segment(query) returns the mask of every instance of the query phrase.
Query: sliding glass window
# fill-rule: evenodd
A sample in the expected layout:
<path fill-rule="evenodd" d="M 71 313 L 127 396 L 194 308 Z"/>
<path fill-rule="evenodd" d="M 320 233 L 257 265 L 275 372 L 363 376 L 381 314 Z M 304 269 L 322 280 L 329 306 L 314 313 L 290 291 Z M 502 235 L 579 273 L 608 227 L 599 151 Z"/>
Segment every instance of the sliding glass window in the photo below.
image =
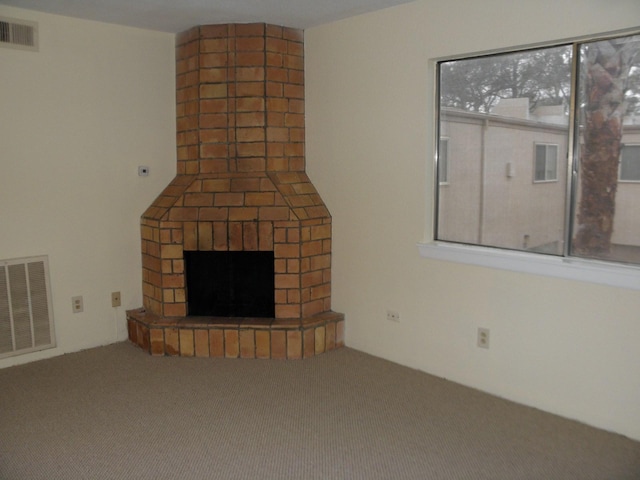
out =
<path fill-rule="evenodd" d="M 640 265 L 640 164 L 637 160 L 640 142 L 640 34 L 481 56 L 441 61 L 437 63 L 438 103 L 438 165 L 437 171 L 435 240 L 568 257 L 572 256 Z"/>

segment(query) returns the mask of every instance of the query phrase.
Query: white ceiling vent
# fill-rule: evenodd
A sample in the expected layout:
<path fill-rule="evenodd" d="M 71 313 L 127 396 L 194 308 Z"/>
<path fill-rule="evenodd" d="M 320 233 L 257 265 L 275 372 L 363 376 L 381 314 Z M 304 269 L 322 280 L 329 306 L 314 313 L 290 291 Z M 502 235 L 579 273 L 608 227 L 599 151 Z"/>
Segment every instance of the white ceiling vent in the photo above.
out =
<path fill-rule="evenodd" d="M 14 19 L 0 16 L 0 46 L 25 50 L 38 51 L 38 26 L 36 22 Z"/>

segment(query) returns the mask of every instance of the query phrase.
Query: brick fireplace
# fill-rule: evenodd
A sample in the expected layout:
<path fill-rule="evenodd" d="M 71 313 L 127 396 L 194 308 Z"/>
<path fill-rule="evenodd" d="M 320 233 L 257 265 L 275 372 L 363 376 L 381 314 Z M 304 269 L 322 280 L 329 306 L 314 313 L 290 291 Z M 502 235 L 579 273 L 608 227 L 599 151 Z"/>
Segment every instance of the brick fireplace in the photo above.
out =
<path fill-rule="evenodd" d="M 143 308 L 127 311 L 129 339 L 153 355 L 167 355 L 295 359 L 309 357 L 344 345 L 344 315 L 331 311 L 331 216 L 305 171 L 304 140 L 304 48 L 302 31 L 265 24 L 226 24 L 194 27 L 176 37 L 177 128 L 177 175 L 144 213 L 141 220 L 143 283 Z M 190 316 L 184 252 L 273 252 L 273 318 Z"/>

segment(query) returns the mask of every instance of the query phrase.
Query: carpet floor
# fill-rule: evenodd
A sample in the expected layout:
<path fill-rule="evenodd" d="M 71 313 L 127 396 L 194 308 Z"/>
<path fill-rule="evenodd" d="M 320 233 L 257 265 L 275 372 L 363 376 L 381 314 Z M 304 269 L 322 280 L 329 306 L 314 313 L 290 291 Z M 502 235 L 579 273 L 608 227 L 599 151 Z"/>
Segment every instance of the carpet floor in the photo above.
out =
<path fill-rule="evenodd" d="M 640 442 L 500 399 L 345 347 L 304 361 L 151 357 L 129 343 L 120 343 L 0 370 L 0 480 L 149 479 L 332 479 L 607 480 L 640 479 Z"/>

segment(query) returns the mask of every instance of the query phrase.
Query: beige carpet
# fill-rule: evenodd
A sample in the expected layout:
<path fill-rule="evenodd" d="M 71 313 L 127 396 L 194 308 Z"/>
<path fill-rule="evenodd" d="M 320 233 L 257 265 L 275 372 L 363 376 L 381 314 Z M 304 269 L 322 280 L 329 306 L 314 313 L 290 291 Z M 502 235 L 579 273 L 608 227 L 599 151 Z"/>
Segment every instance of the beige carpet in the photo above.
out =
<path fill-rule="evenodd" d="M 469 479 L 609 480 L 640 479 L 640 443 L 499 399 L 347 348 L 302 361 L 285 361 L 151 357 L 126 342 L 20 366 L 0 370 L 0 480 L 77 479 Z"/>

